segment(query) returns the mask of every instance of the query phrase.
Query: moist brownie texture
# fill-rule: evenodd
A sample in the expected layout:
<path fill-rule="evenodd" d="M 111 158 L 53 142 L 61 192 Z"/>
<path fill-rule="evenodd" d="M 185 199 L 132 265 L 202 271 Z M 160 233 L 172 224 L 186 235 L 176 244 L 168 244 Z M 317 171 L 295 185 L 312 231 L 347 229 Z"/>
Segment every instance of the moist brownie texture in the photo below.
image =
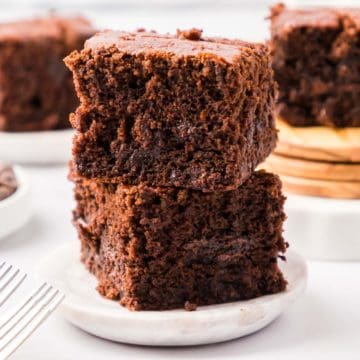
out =
<path fill-rule="evenodd" d="M 48 16 L 50 17 L 0 24 L 0 131 L 30 131 L 60 129 L 70 127 L 68 118 L 70 112 L 74 111 L 78 103 L 74 88 L 71 74 L 61 60 L 73 50 L 82 48 L 85 40 L 95 32 L 86 19 L 78 17 L 72 18 L 63 18 L 56 16 Z"/>
<path fill-rule="evenodd" d="M 17 182 L 15 174 L 11 166 L 7 165 L 4 164 L 0 162 L 0 201 L 3 200 L 11 195 L 16 191 L 17 187 Z"/>
<path fill-rule="evenodd" d="M 360 127 L 360 9 L 311 8 L 307 9 L 289 9 L 281 3 L 272 8 L 271 17 L 271 49 L 276 80 L 279 84 L 279 96 L 277 108 L 278 115 L 283 119 L 296 126 L 303 126 L 322 125 L 336 127 Z"/>
<path fill-rule="evenodd" d="M 130 185 L 144 184 L 156 187 L 172 186 L 205 191 L 234 190 L 247 179 L 258 164 L 266 158 L 275 146 L 276 134 L 272 113 L 276 91 L 268 50 L 264 45 L 247 43 L 233 40 L 201 38 L 201 31 L 194 29 L 188 31 L 178 31 L 177 36 L 155 34 L 143 31 L 131 33 L 109 31 L 101 32 L 87 41 L 83 50 L 74 52 L 64 60 L 72 72 L 81 105 L 71 117 L 72 125 L 77 131 L 74 141 L 73 152 L 76 169 L 81 176 Z"/>
<path fill-rule="evenodd" d="M 82 245 L 82 260 L 86 266 L 98 278 L 98 291 L 107 298 L 118 300 L 130 310 L 162 310 L 181 307 L 194 311 L 195 306 L 247 299 L 284 290 L 287 284 L 277 265 L 277 257 L 287 249 L 282 236 L 282 227 L 285 216 L 283 210 L 284 197 L 281 192 L 281 183 L 277 176 L 258 170 L 241 186 L 235 190 L 223 192 L 205 193 L 200 191 L 167 187 L 149 187 L 143 184 L 126 186 L 83 178 L 73 173 L 77 206 L 74 212 L 74 220 Z"/>

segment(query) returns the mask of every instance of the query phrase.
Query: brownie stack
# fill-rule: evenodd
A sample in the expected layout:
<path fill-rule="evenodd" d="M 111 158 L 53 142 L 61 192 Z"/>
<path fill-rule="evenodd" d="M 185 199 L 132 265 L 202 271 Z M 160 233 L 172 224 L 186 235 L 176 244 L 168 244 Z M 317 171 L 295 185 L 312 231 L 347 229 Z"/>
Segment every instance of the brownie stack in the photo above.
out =
<path fill-rule="evenodd" d="M 75 132 L 71 178 L 74 182 L 77 206 L 74 212 L 74 220 L 82 245 L 82 261 L 97 278 L 99 292 L 133 310 L 161 310 L 182 307 L 192 311 L 196 306 L 251 298 L 284 290 L 286 283 L 277 265 L 277 258 L 286 248 L 282 235 L 284 197 L 281 192 L 281 183 L 277 176 L 255 169 L 271 152 L 277 140 L 272 114 L 275 95 L 275 87 L 267 49 L 262 45 L 223 39 L 201 38 L 201 31 L 191 30 L 173 36 L 142 32 L 131 33 L 107 31 L 98 34 L 87 41 L 83 50 L 73 52 L 64 60 L 73 73 L 76 88 L 81 104 L 71 118 Z"/>

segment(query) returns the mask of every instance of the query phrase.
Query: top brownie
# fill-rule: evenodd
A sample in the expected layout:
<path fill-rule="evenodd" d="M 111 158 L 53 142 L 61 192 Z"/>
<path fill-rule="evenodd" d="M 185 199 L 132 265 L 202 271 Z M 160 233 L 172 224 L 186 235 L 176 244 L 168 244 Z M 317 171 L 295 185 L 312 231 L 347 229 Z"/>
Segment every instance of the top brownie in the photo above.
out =
<path fill-rule="evenodd" d="M 272 113 L 275 95 L 275 86 L 267 46 L 234 40 L 201 38 L 201 32 L 195 29 L 172 36 L 140 31 L 132 33 L 109 31 L 101 32 L 87 41 L 83 50 L 74 52 L 64 60 L 72 71 L 81 105 L 70 120 L 77 131 L 74 141 L 73 151 L 75 164 L 79 174 L 89 178 L 99 178 L 134 185 L 141 182 L 151 186 L 173 186 L 208 191 L 235 189 L 248 178 L 256 166 L 266 158 L 275 146 L 276 134 Z"/>
<path fill-rule="evenodd" d="M 63 63 L 63 58 L 74 50 L 82 48 L 85 40 L 95 32 L 87 20 L 80 17 L 63 18 L 56 16 L 43 17 L 0 24 L 0 131 L 24 131 L 49 130 L 70 127 L 68 119 L 69 113 L 75 110 L 78 102 L 74 89 L 71 74 Z"/>
<path fill-rule="evenodd" d="M 309 8 L 299 9 L 290 9 L 281 4 L 272 7 L 271 18 L 271 49 L 276 80 L 279 84 L 279 97 L 276 111 L 280 117 L 295 126 L 305 126 L 322 125 L 336 127 L 356 127 L 360 125 L 360 9 Z"/>

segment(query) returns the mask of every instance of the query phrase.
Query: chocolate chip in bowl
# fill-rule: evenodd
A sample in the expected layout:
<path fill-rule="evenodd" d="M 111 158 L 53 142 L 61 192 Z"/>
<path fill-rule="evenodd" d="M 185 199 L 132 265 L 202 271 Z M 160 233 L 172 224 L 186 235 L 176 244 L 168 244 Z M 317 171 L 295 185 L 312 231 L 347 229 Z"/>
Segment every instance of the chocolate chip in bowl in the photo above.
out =
<path fill-rule="evenodd" d="M 13 168 L 9 165 L 0 162 L 0 201 L 5 199 L 12 195 L 17 189 L 18 185 L 16 177 Z"/>
<path fill-rule="evenodd" d="M 22 168 L 18 166 L 13 166 L 3 161 L 0 161 L 0 241 L 26 224 L 30 218 L 32 213 L 31 200 L 30 186 L 26 175 Z"/>

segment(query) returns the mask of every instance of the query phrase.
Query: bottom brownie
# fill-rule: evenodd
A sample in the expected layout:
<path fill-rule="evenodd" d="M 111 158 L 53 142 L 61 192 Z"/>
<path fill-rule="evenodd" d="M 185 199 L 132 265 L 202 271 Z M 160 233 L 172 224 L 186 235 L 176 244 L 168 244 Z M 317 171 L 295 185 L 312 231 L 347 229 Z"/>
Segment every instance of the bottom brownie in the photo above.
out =
<path fill-rule="evenodd" d="M 204 193 L 197 191 L 174 188 L 153 188 L 142 185 L 136 186 L 126 186 L 114 184 L 106 184 L 74 176 L 76 207 L 74 219 L 82 245 L 82 260 L 86 266 L 98 278 L 98 291 L 107 298 L 120 300 L 121 304 L 132 310 L 162 310 L 180 307 L 192 310 L 198 306 L 247 299 L 283 291 L 287 285 L 277 264 L 278 255 L 285 252 L 286 246 L 282 236 L 282 227 L 285 216 L 283 210 L 284 197 L 281 192 L 281 182 L 277 176 L 258 170 L 238 190 L 216 193 Z"/>

